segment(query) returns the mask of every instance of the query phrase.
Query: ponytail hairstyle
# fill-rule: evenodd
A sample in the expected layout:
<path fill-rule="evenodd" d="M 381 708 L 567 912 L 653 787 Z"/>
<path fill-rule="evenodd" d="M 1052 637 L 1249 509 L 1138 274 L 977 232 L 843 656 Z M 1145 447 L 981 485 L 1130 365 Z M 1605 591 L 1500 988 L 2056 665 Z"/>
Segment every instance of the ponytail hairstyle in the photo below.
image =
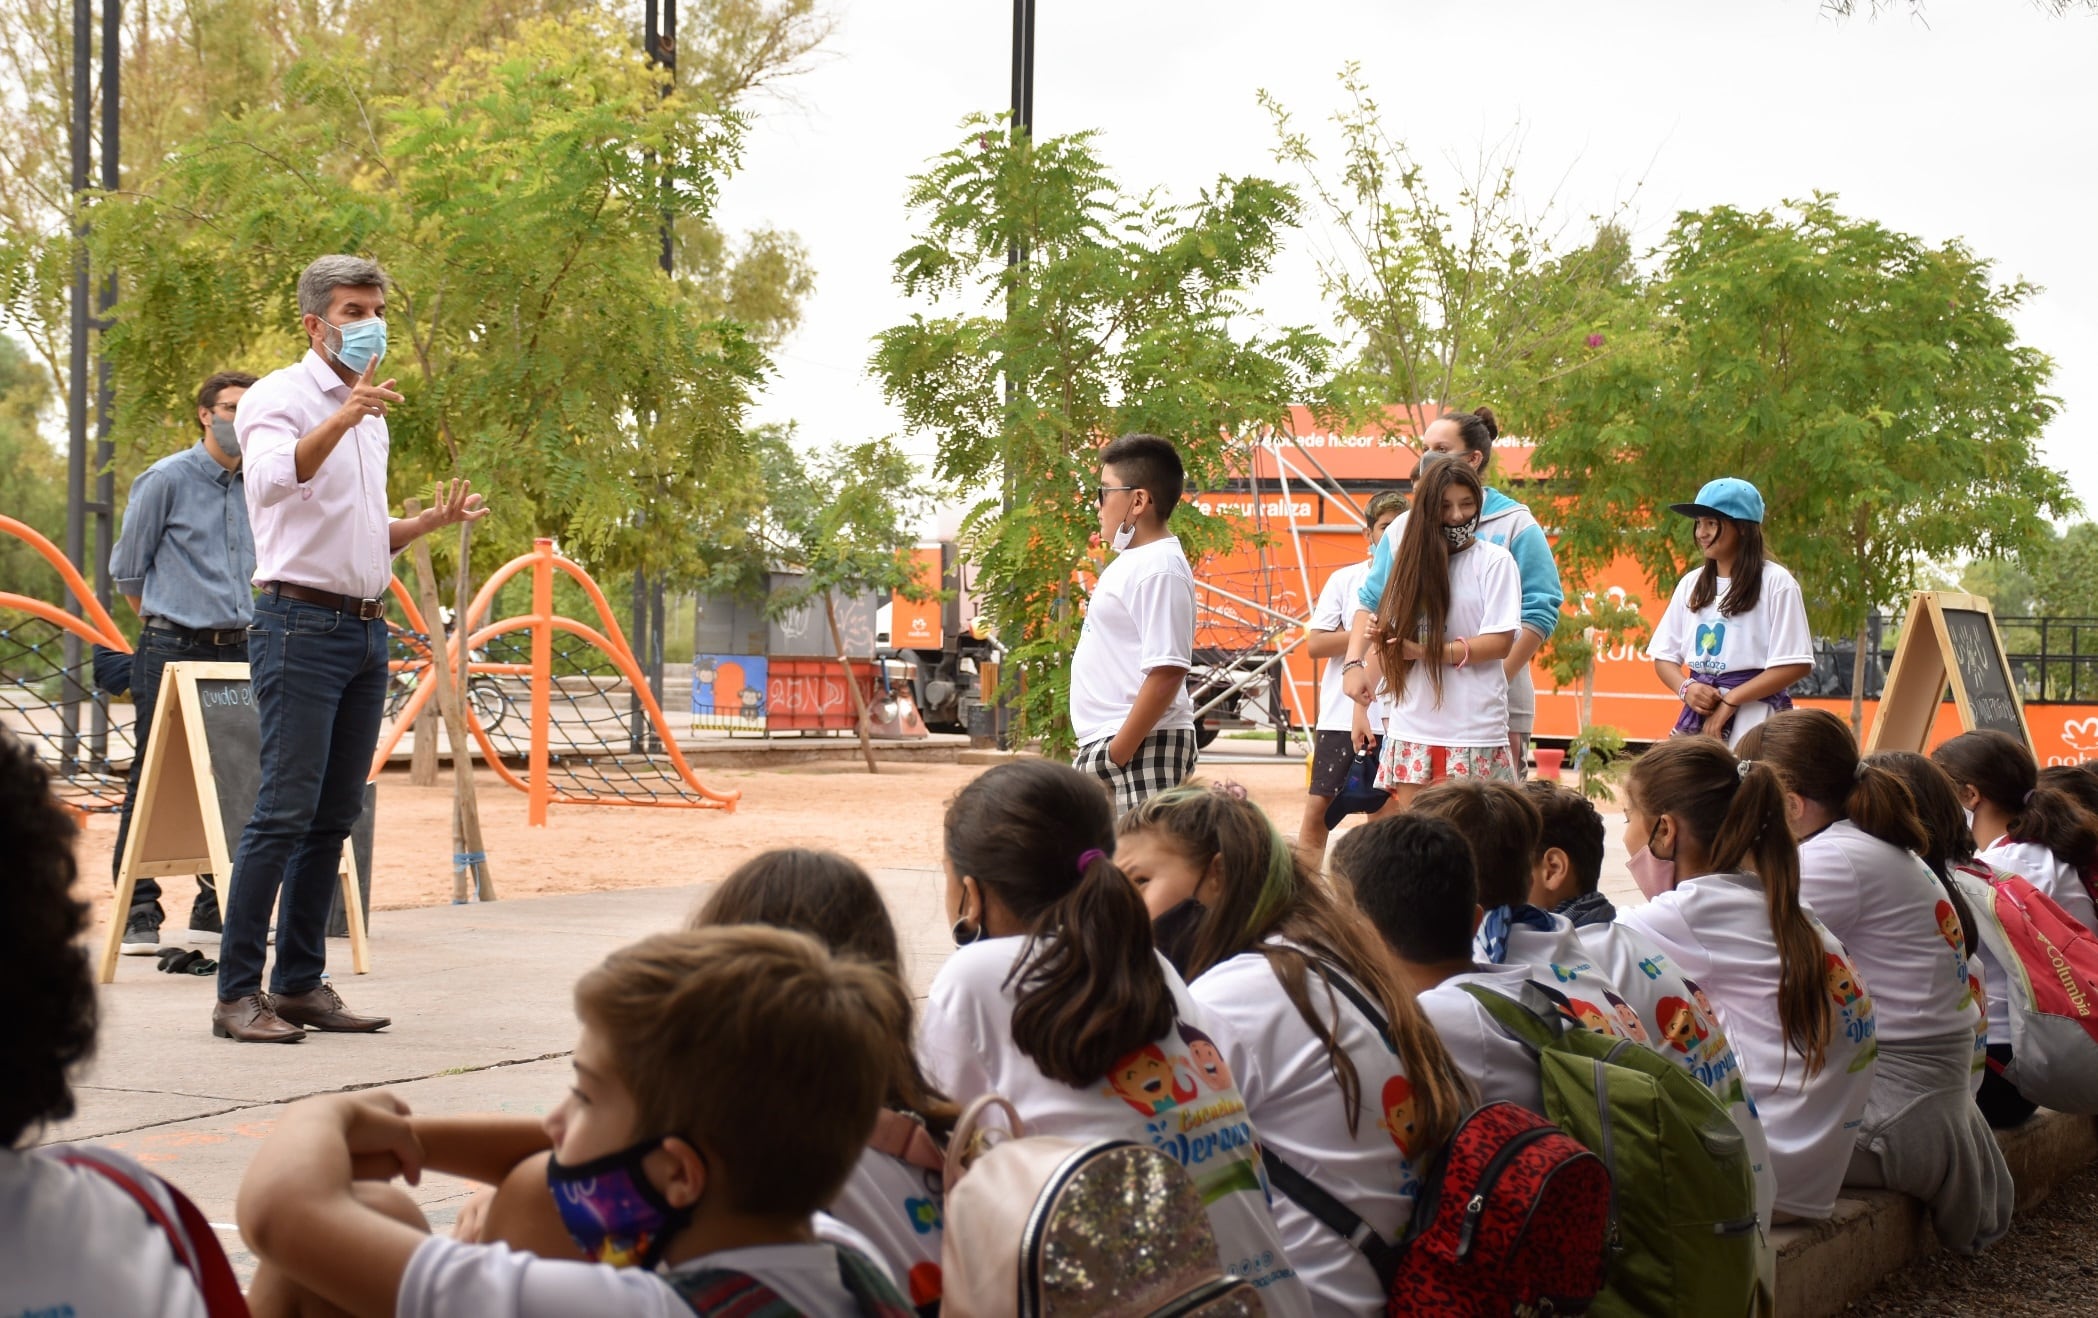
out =
<path fill-rule="evenodd" d="M 2073 798 L 2089 812 L 2098 818 L 2098 774 L 2093 774 L 2090 762 L 2083 762 L 2073 765 L 2055 765 L 2039 771 L 2037 782 L 2040 787 L 2061 792 Z"/>
<path fill-rule="evenodd" d="M 1753 611 L 1759 602 L 1761 583 L 1766 556 L 1763 531 L 1760 523 L 1728 518 L 1740 536 L 1735 567 L 1729 582 L 1726 598 L 1720 602 L 1719 611 L 1723 617 L 1735 617 Z M 1719 570 L 1717 560 L 1706 558 L 1687 604 L 1693 614 L 1711 605 L 1716 598 Z"/>
<path fill-rule="evenodd" d="M 835 957 L 860 959 L 884 973 L 898 991 L 883 995 L 878 1005 L 893 1046 L 885 1107 L 918 1116 L 942 1142 L 951 1133 L 960 1110 L 926 1078 L 915 1052 L 912 1002 L 903 975 L 899 944 L 889 912 L 872 879 L 859 864 L 835 852 L 796 848 L 767 851 L 739 865 L 710 895 L 687 924 L 692 929 L 733 925 L 766 925 L 805 933 L 819 940 Z"/>
<path fill-rule="evenodd" d="M 1028 927 L 1028 941 L 1005 984 L 1016 989 L 1011 1028 L 1015 1044 L 1048 1078 L 1077 1088 L 1094 1084 L 1120 1059 L 1173 1030 L 1176 1004 L 1153 944 L 1148 914 L 1136 885 L 1113 863 L 1114 831 L 1110 802 L 1098 778 L 1047 760 L 1020 760 L 993 767 L 966 785 L 949 804 L 943 824 L 945 859 L 955 875 L 973 878 Z"/>
<path fill-rule="evenodd" d="M 1382 1007 L 1400 1063 L 1413 1089 L 1422 1148 L 1440 1147 L 1472 1104 L 1469 1087 L 1409 990 L 1400 983 L 1389 957 L 1358 916 L 1308 867 L 1268 816 L 1234 786 L 1189 784 L 1152 796 L 1120 819 L 1118 834 L 1157 836 L 1200 870 L 1219 858 L 1218 896 L 1198 928 L 1188 969 L 1191 980 L 1231 957 L 1254 951 L 1264 956 L 1295 1010 L 1324 1048 L 1345 1107 L 1351 1135 L 1358 1129 L 1363 1101 L 1359 1072 L 1326 1023 L 1341 1011 L 1327 966 L 1336 967 Z M 1313 1009 L 1311 981 L 1315 974 L 1326 1014 Z"/>
<path fill-rule="evenodd" d="M 2041 781 L 2035 758 L 2022 742 L 1998 730 L 1975 730 L 1956 736 L 1933 751 L 1931 756 L 1957 785 L 1969 786 L 2008 817 L 2007 836 L 2012 841 L 2039 844 L 2075 870 L 2088 887 L 2098 868 L 2098 821 L 2069 793 Z"/>
<path fill-rule="evenodd" d="M 1428 465 L 1415 487 L 1413 507 L 1395 553 L 1375 621 L 1374 644 L 1383 677 L 1395 700 L 1402 695 L 1414 661 L 1402 658 L 1402 644 L 1414 639 L 1426 654 L 1438 656 L 1446 640 L 1445 630 L 1451 603 L 1450 545 L 1443 533 L 1442 506 L 1445 493 L 1454 484 L 1468 488 L 1483 510 L 1483 484 L 1465 463 L 1444 461 Z M 1439 702 L 1441 697 L 1444 665 L 1438 661 L 1423 665 Z"/>
<path fill-rule="evenodd" d="M 1807 799 L 1837 819 L 1848 819 L 1865 833 L 1889 845 L 1923 856 L 1931 842 L 1916 814 L 1915 803 L 1904 780 L 1886 770 L 1861 761 L 1856 740 L 1847 724 L 1827 710 L 1800 708 L 1774 714 L 1744 734 L 1734 748 L 1739 758 L 1771 766 L 1786 790 Z"/>
<path fill-rule="evenodd" d="M 1491 461 L 1492 444 L 1501 432 L 1498 421 L 1490 407 L 1482 406 L 1470 412 L 1446 411 L 1436 420 L 1453 422 L 1467 451 L 1481 455 L 1478 471 L 1482 476 Z"/>
<path fill-rule="evenodd" d="M 1782 783 L 1770 766 L 1739 760 L 1717 738 L 1687 737 L 1668 740 L 1634 760 L 1627 782 L 1628 800 L 1650 819 L 1665 815 L 1703 847 L 1713 873 L 1746 872 L 1759 879 L 1779 960 L 1778 1015 L 1788 1045 L 1805 1061 L 1808 1079 L 1821 1071 L 1834 1030 L 1834 1016 L 1825 981 L 1826 948 L 1800 901 L 1798 856 L 1786 818 Z"/>
<path fill-rule="evenodd" d="M 1965 951 L 1973 956 L 1978 940 L 1978 926 L 1966 897 L 1952 876 L 1955 866 L 1974 860 L 1975 846 L 1951 779 L 1925 755 L 1906 751 L 1878 752 L 1866 758 L 1868 766 L 1894 775 L 1908 788 L 1927 843 L 1918 853 L 1939 879 L 1965 930 Z"/>

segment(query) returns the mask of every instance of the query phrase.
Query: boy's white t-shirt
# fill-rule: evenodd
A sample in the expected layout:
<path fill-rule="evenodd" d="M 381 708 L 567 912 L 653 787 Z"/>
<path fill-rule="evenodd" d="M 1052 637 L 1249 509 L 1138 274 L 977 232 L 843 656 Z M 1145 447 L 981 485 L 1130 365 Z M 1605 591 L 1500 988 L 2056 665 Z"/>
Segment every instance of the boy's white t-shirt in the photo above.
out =
<path fill-rule="evenodd" d="M 168 1239 L 131 1195 L 97 1171 L 62 1164 L 52 1155 L 63 1147 L 46 1150 L 0 1150 L 0 1311 L 8 1315 L 136 1315 L 140 1318 L 206 1318 L 206 1304 L 189 1273 L 177 1260 Z M 94 1156 L 119 1168 L 157 1197 L 163 1210 L 173 1219 L 175 1207 L 149 1172 L 125 1156 L 97 1147 Z"/>
<path fill-rule="evenodd" d="M 1538 1061 L 1523 1044 L 1507 1032 L 1463 986 L 1476 985 L 1518 1001 L 1530 977 L 1527 967 L 1475 964 L 1473 971 L 1459 974 L 1416 996 L 1458 1069 L 1472 1081 L 1482 1103 L 1502 1101 L 1514 1103 L 1540 1116 L 1545 1116 Z"/>
<path fill-rule="evenodd" d="M 882 1262 L 913 1305 L 925 1305 L 941 1297 L 941 1253 L 944 1228 L 942 1174 L 912 1165 L 872 1147 L 864 1150 L 850 1177 L 829 1206 L 829 1215 L 868 1240 L 868 1254 Z"/>
<path fill-rule="evenodd" d="M 1687 879 L 1645 904 L 1619 911 L 1618 921 L 1660 947 L 1685 979 L 1696 982 L 1710 999 L 1736 1055 L 1761 1122 L 1777 1184 L 1775 1208 L 1806 1218 L 1826 1218 L 1832 1211 L 1848 1165 L 1873 1078 L 1877 1046 L 1873 1002 L 1837 938 L 1807 914 L 1824 947 L 1824 976 L 1834 1008 L 1833 1028 L 1822 1071 L 1809 1079 L 1803 1059 L 1787 1044 L 1778 1008 L 1779 959 L 1760 884 L 1726 874 Z"/>
<path fill-rule="evenodd" d="M 1477 660 L 1460 668 L 1444 665 L 1439 702 L 1428 668 L 1434 657 L 1410 665 L 1403 691 L 1394 698 L 1385 724 L 1390 735 L 1406 741 L 1445 747 L 1504 747 L 1508 742 L 1507 679 L 1499 660 Z M 1516 632 L 1521 626 L 1521 576 L 1514 559 L 1505 548 L 1476 539 L 1469 547 L 1450 556 L 1450 604 L 1444 632 L 1448 640 Z"/>
<path fill-rule="evenodd" d="M 1195 624 L 1195 586 L 1191 569 L 1177 536 L 1168 536 L 1115 554 L 1103 569 L 1090 596 L 1071 668 L 1071 718 L 1077 742 L 1082 746 L 1113 737 L 1121 729 L 1148 674 L 1157 667 L 1192 667 Z M 1193 702 L 1183 685 L 1153 730 L 1193 728 Z"/>
<path fill-rule="evenodd" d="M 1046 1077 L 1016 1045 L 1010 1032 L 1015 988 L 1007 982 L 1030 939 L 1013 936 L 980 940 L 954 952 L 936 976 L 920 1018 L 919 1054 L 931 1082 L 962 1106 L 987 1093 L 1010 1100 L 1029 1133 L 1082 1139 L 1123 1138 L 1166 1152 L 1182 1164 L 1203 1196 L 1225 1270 L 1254 1282 L 1270 1314 L 1309 1314 L 1309 1295 L 1292 1268 L 1270 1208 L 1269 1193 L 1245 1099 L 1223 1065 L 1204 1065 L 1196 1056 L 1205 1040 L 1221 1054 L 1220 1031 L 1162 955 L 1157 959 L 1175 1002 L 1176 1029 L 1132 1053 L 1094 1084 L 1076 1088 Z"/>
<path fill-rule="evenodd" d="M 1524 968 L 1531 979 L 1565 997 L 1577 1023 L 1612 1037 L 1636 1039 L 1652 1047 L 1652 1039 L 1640 1039 L 1626 1019 L 1630 1012 L 1617 1009 L 1626 1000 L 1614 979 L 1597 963 L 1575 927 L 1564 915 L 1548 915 L 1552 927 L 1546 931 L 1518 923 L 1509 930 L 1503 965 Z M 1482 938 L 1474 943 L 1474 959 L 1482 965 L 1490 961 Z"/>
<path fill-rule="evenodd" d="M 1371 567 L 1370 559 L 1338 568 L 1328 579 L 1321 592 L 1309 628 L 1316 632 L 1349 631 L 1357 610 L 1357 595 Z M 1322 670 L 1320 704 L 1315 731 L 1352 732 L 1352 714 L 1355 704 L 1344 692 L 1342 669 L 1345 661 L 1344 653 L 1326 659 Z M 1367 722 L 1371 732 L 1381 734 L 1385 722 L 1382 694 L 1367 706 Z"/>
<path fill-rule="evenodd" d="M 1970 988 L 1970 970 L 1959 919 L 1944 889 L 1918 856 L 1869 835 L 1847 818 L 1800 842 L 1801 900 L 1840 941 L 1869 988 L 1878 1020 L 1878 1038 L 1895 1043 L 1934 1038 L 1956 1032 L 1973 1033 L 1985 1019 L 1985 1008 Z"/>
<path fill-rule="evenodd" d="M 1730 578 L 1717 578 L 1714 602 L 1693 613 L 1688 604 L 1702 567 L 1682 576 L 1648 647 L 1649 658 L 1680 664 L 1688 675 L 1718 676 L 1731 671 L 1757 671 L 1777 666 L 1813 662 L 1813 644 L 1800 588 L 1791 574 L 1779 564 L 1765 560 L 1757 606 L 1733 618 L 1719 613 L 1730 585 Z M 1761 700 L 1743 702 L 1727 727 L 1730 746 L 1773 711 Z"/>
<path fill-rule="evenodd" d="M 1408 1224 L 1421 1180 L 1405 1141 L 1412 1129 L 1412 1088 L 1402 1066 L 1377 1029 L 1345 996 L 1329 996 L 1314 974 L 1307 977 L 1308 999 L 1357 1071 L 1362 1103 L 1354 1130 L 1327 1052 L 1282 989 L 1278 976 L 1264 954 L 1247 951 L 1203 973 L 1188 989 L 1221 1031 L 1215 1041 L 1260 1133 L 1264 1148 L 1278 1154 L 1362 1218 L 1387 1242 L 1399 1239 Z M 1359 1250 L 1278 1191 L 1271 1196 L 1273 1213 L 1289 1258 L 1320 1314 L 1349 1315 L 1380 1311 L 1385 1297 L 1373 1270 Z"/>
<path fill-rule="evenodd" d="M 434 1235 L 417 1247 L 404 1273 L 396 1308 L 397 1318 L 453 1318 L 468 1314 L 499 1318 L 667 1318 L 692 1318 L 692 1309 L 658 1272 L 571 1260 L 546 1259 L 497 1244 L 472 1244 Z M 837 1247 L 825 1241 L 806 1244 L 757 1246 L 714 1253 L 682 1265 L 677 1271 L 718 1267 L 756 1277 L 808 1318 L 859 1318 L 860 1308 L 840 1279 Z"/>
<path fill-rule="evenodd" d="M 1707 1087 L 1725 1105 L 1743 1137 L 1756 1183 L 1759 1219 L 1768 1226 L 1777 1190 L 1767 1140 L 1736 1054 L 1702 985 L 1684 976 L 1659 946 L 1633 929 L 1615 920 L 1576 927 L 1578 936 L 1596 964 L 1622 993 L 1605 992 L 1613 1011 L 1639 1037 Z"/>

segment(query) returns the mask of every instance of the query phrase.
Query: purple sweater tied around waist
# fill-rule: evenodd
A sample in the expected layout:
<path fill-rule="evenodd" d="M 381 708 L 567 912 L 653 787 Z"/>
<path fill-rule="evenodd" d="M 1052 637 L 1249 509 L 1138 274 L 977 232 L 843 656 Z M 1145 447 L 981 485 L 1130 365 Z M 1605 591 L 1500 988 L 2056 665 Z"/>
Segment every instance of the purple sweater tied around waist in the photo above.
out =
<path fill-rule="evenodd" d="M 1717 687 L 1721 692 L 1734 690 L 1761 674 L 1764 670 L 1732 670 L 1716 676 L 1693 674 L 1689 677 L 1690 682 Z M 1694 735 L 1702 732 L 1705 717 L 1686 703 L 1670 735 Z M 1760 698 L 1774 712 L 1783 712 L 1793 708 L 1793 702 L 1787 690 Z"/>

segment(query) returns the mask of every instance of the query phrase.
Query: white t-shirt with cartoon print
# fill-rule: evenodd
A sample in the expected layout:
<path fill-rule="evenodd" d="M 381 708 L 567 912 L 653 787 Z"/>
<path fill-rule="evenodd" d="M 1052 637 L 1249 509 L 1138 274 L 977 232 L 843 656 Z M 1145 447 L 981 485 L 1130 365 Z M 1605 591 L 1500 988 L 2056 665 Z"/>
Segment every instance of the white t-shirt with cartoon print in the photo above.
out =
<path fill-rule="evenodd" d="M 1779 564 L 1765 560 L 1757 607 L 1730 618 L 1720 613 L 1731 579 L 1717 578 L 1714 602 L 1693 613 L 1688 604 L 1702 567 L 1693 570 L 1680 579 L 1648 648 L 1649 657 L 1682 665 L 1687 676 L 1715 676 L 1734 671 L 1758 671 L 1777 666 L 1813 662 L 1813 643 L 1800 588 L 1791 574 Z M 1729 746 L 1766 718 L 1772 710 L 1759 699 L 1742 703 L 1728 725 Z"/>
<path fill-rule="evenodd" d="M 1539 1061 L 1521 1042 L 1507 1032 L 1464 986 L 1473 984 L 1518 1001 L 1531 976 L 1527 967 L 1475 963 L 1473 971 L 1460 973 L 1417 995 L 1418 1002 L 1438 1033 L 1457 1068 L 1472 1081 L 1482 1103 L 1508 1101 L 1544 1117 Z"/>
<path fill-rule="evenodd" d="M 1766 1138 L 1737 1057 L 1702 986 L 1682 975 L 1660 947 L 1633 929 L 1614 921 L 1579 926 L 1576 931 L 1584 948 L 1620 993 L 1604 991 L 1613 1011 L 1633 1037 L 1654 1047 L 1662 1056 L 1678 1063 L 1725 1104 L 1744 1140 L 1756 1182 L 1758 1215 L 1769 1226 L 1776 1195 L 1776 1180 Z"/>
<path fill-rule="evenodd" d="M 1986 1020 L 1984 1005 L 1970 989 L 1970 970 L 1959 919 L 1942 886 L 1919 857 L 1867 834 L 1849 819 L 1839 820 L 1800 843 L 1801 900 L 1841 942 L 1870 990 L 1882 1039 L 1891 1042 L 1931 1039 L 1959 1031 L 1971 1033 Z"/>
<path fill-rule="evenodd" d="M 1188 988 L 1220 1030 L 1216 1040 L 1268 1151 L 1275 1152 L 1362 1218 L 1386 1241 L 1398 1241 L 1409 1222 L 1420 1179 L 1412 1158 L 1412 1087 L 1399 1061 L 1375 1026 L 1343 995 L 1329 996 L 1314 974 L 1307 976 L 1308 999 L 1355 1068 L 1362 1101 L 1353 1132 L 1328 1053 L 1287 997 L 1267 956 L 1247 951 L 1208 970 Z M 1381 1310 L 1385 1296 L 1373 1270 L 1361 1252 L 1278 1191 L 1272 1197 L 1274 1216 L 1291 1263 L 1311 1293 L 1315 1312 L 1348 1316 Z"/>
<path fill-rule="evenodd" d="M 1406 741 L 1442 747 L 1505 747 L 1508 737 L 1508 683 L 1499 661 L 1484 660 L 1442 668 L 1442 688 L 1439 698 L 1428 669 L 1438 656 L 1411 664 L 1402 690 L 1393 698 L 1386 724 L 1388 734 Z M 1505 548 L 1477 539 L 1470 546 L 1450 557 L 1450 603 L 1444 631 L 1448 640 L 1514 633 L 1521 627 L 1521 575 L 1513 557 Z"/>
<path fill-rule="evenodd" d="M 1358 609 L 1356 597 L 1371 567 L 1370 559 L 1336 569 L 1322 589 L 1309 626 L 1313 632 L 1347 632 Z M 1321 677 L 1319 714 L 1314 728 L 1319 731 L 1351 732 L 1354 701 L 1345 694 L 1342 669 L 1346 660 L 1344 654 L 1325 659 Z M 1382 735 L 1385 713 L 1382 692 L 1366 707 L 1366 720 L 1371 732 Z"/>
<path fill-rule="evenodd" d="M 1620 1038 L 1629 1038 L 1652 1046 L 1652 1039 L 1640 1037 L 1645 1033 L 1611 975 L 1596 962 L 1569 918 L 1553 913 L 1549 930 L 1536 929 L 1519 923 L 1510 928 L 1503 965 L 1524 967 L 1532 980 L 1564 996 L 1576 1022 L 1598 1032 Z M 1474 959 L 1482 964 L 1490 960 L 1482 938 L 1474 942 Z"/>
<path fill-rule="evenodd" d="M 1787 1043 L 1778 1008 L 1779 958 L 1760 883 L 1746 876 L 1711 875 L 1688 879 L 1643 905 L 1620 910 L 1617 920 L 1661 948 L 1685 979 L 1698 983 L 1710 1000 L 1736 1056 L 1761 1121 L 1777 1183 L 1776 1208 L 1803 1218 L 1824 1219 L 1831 1213 L 1847 1168 L 1871 1085 L 1877 1048 L 1873 1002 L 1838 939 L 1809 914 L 1807 918 L 1824 945 L 1823 981 L 1832 1000 L 1833 1028 L 1822 1071 L 1808 1078 L 1804 1060 Z"/>
<path fill-rule="evenodd" d="M 850 1177 L 829 1206 L 830 1216 L 863 1235 L 914 1307 L 928 1304 L 941 1297 L 941 1254 L 944 1225 L 942 1174 L 915 1166 L 876 1148 L 865 1148 Z"/>
<path fill-rule="evenodd" d="M 1095 1084 L 1076 1088 L 1049 1078 L 1014 1043 L 1011 1027 L 1015 987 L 1007 982 L 1029 939 L 1013 936 L 981 940 L 956 950 L 936 976 L 920 1019 L 919 1054 L 930 1081 L 961 1106 L 987 1093 L 1010 1100 L 1030 1134 L 1086 1139 L 1126 1138 L 1167 1153 L 1180 1161 L 1203 1196 L 1226 1271 L 1254 1282 L 1270 1314 L 1307 1315 L 1311 1311 L 1308 1293 L 1290 1265 L 1274 1216 L 1245 1099 L 1224 1067 L 1207 1063 L 1211 1052 L 1222 1058 L 1219 1031 L 1164 957 L 1157 959 L 1175 1002 L 1175 1030 L 1127 1055 Z"/>
<path fill-rule="evenodd" d="M 189 1271 L 177 1260 L 170 1240 L 127 1191 L 102 1173 L 59 1161 L 68 1148 L 0 1150 L 0 1311 L 8 1315 L 137 1315 L 141 1318 L 205 1318 L 206 1304 Z M 172 1220 L 176 1207 L 157 1178 L 130 1158 L 98 1145 L 82 1153 L 121 1170 L 154 1197 Z"/>

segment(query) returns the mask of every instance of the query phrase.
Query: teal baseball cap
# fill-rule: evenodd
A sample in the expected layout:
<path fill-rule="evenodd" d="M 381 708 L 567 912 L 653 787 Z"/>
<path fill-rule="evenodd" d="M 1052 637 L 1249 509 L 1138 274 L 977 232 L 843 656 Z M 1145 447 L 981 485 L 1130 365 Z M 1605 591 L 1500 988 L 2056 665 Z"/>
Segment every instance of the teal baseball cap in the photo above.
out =
<path fill-rule="evenodd" d="M 1763 497 L 1753 484 L 1741 478 L 1723 477 L 1707 482 L 1699 491 L 1694 501 L 1670 505 L 1671 511 L 1691 518 L 1708 517 L 1721 517 L 1760 524 L 1764 521 L 1765 507 Z"/>

